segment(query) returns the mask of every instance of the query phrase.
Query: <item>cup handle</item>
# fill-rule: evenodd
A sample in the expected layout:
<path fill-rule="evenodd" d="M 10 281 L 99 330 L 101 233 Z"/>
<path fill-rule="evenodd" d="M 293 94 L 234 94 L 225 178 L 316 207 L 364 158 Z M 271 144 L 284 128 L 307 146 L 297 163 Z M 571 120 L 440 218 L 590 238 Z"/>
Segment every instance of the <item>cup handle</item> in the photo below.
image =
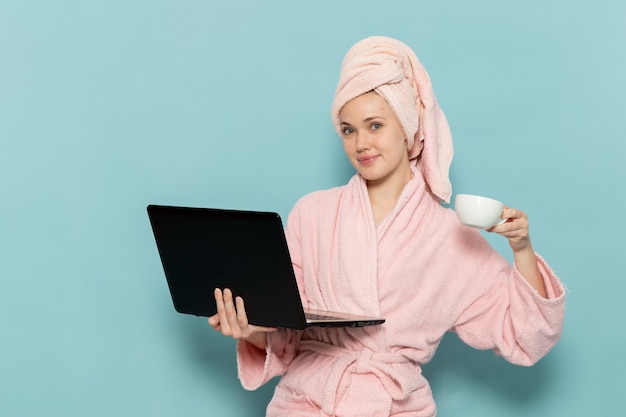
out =
<path fill-rule="evenodd" d="M 508 219 L 501 219 L 500 221 L 493 226 L 494 227 L 498 226 L 508 221 Z"/>

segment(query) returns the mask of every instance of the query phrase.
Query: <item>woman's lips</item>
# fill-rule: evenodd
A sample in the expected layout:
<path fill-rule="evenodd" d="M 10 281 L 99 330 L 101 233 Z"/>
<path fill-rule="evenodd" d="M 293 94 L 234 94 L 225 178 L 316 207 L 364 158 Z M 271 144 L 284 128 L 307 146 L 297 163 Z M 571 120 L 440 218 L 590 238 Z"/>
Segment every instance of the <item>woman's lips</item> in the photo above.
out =
<path fill-rule="evenodd" d="M 369 155 L 367 156 L 362 156 L 357 158 L 357 160 L 360 164 L 365 165 L 367 165 L 373 163 L 374 161 L 378 156 L 379 155 Z"/>

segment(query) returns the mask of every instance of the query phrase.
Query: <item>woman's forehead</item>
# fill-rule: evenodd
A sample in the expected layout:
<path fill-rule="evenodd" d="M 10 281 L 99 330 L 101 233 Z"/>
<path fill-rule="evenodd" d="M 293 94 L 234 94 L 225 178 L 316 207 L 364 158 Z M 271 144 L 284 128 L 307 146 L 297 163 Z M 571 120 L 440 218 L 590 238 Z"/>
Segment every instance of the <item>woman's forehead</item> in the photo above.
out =
<path fill-rule="evenodd" d="M 391 109 L 385 99 L 376 93 L 372 91 L 354 98 L 346 103 L 339 113 L 340 123 L 354 123 L 364 121 L 376 117 L 388 117 L 392 113 Z"/>

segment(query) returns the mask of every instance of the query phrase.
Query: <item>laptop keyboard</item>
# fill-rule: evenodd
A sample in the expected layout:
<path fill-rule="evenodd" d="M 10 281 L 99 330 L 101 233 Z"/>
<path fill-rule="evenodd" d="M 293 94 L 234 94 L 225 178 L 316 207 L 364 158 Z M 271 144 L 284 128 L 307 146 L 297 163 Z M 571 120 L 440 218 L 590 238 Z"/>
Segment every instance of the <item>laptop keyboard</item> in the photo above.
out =
<path fill-rule="evenodd" d="M 311 320 L 315 321 L 320 320 L 342 320 L 342 318 L 337 317 L 330 315 L 321 314 L 313 313 L 305 313 L 305 316 L 307 320 Z"/>

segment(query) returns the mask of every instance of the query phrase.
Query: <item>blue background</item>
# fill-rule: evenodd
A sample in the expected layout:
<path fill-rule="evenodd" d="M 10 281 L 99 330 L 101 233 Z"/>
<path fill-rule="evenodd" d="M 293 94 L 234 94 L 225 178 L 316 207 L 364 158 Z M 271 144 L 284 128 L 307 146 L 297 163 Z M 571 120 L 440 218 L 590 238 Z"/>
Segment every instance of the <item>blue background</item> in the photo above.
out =
<path fill-rule="evenodd" d="M 314 190 L 343 184 L 352 173 L 330 121 L 329 110 L 342 56 L 355 41 L 375 33 L 400 38 L 413 48 L 427 68 L 454 135 L 456 152 L 451 174 L 455 192 L 483 193 L 525 210 L 530 217 L 533 243 L 569 288 L 566 322 L 561 342 L 537 366 L 526 368 L 511 366 L 491 353 L 474 351 L 447 335 L 434 361 L 424 367 L 442 416 L 621 416 L 626 406 L 623 379 L 625 372 L 624 292 L 626 143 L 626 3 L 621 0 L 529 1 L 296 1 L 1 1 L 0 6 L 0 414 L 10 416 L 262 416 L 276 381 L 253 393 L 242 390 L 236 377 L 234 342 L 212 332 L 204 319 L 174 313 L 145 212 L 148 203 L 275 210 L 285 217 L 298 197 Z M 508 245 L 499 235 L 488 238 L 508 258 Z"/>

